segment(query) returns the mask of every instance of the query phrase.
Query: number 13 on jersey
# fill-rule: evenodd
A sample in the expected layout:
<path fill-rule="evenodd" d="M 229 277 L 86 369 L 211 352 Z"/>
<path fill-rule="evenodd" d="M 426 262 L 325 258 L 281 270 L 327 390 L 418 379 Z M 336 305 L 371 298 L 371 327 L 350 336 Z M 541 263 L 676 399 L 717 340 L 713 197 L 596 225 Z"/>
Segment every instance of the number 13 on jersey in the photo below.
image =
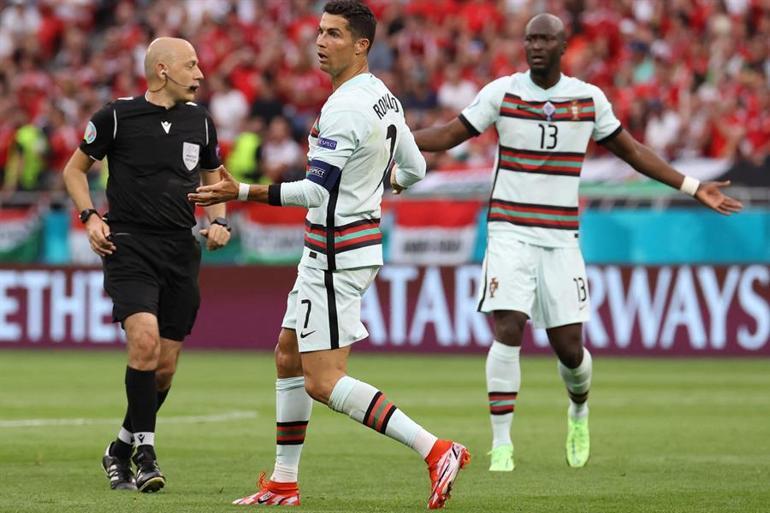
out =
<path fill-rule="evenodd" d="M 550 150 L 554 149 L 557 145 L 558 127 L 553 124 L 549 124 L 537 123 L 540 130 L 540 148 Z"/>

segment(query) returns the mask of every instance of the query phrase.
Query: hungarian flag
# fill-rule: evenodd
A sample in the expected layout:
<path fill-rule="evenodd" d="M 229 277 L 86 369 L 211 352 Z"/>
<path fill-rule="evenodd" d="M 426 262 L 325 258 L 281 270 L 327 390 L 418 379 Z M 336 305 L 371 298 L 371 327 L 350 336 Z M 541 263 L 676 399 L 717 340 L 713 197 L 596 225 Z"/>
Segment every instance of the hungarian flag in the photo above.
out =
<path fill-rule="evenodd" d="M 33 262 L 37 260 L 40 252 L 42 239 L 41 232 L 41 216 L 36 207 L 29 207 L 25 208 L 0 208 L 0 224 L 2 228 L 0 232 L 0 261 L 7 262 Z"/>
<path fill-rule="evenodd" d="M 388 242 L 388 262 L 404 264 L 435 265 L 458 265 L 472 261 L 477 240 L 478 220 L 483 204 L 479 201 L 427 200 L 406 200 L 394 201 L 389 205 L 393 218 L 393 229 Z"/>
<path fill-rule="evenodd" d="M 245 261 L 252 263 L 284 264 L 295 263 L 299 261 L 302 255 L 304 244 L 305 227 L 304 220 L 308 209 L 297 207 L 287 207 L 279 208 L 256 203 L 249 205 L 240 211 L 239 226 L 242 254 Z"/>

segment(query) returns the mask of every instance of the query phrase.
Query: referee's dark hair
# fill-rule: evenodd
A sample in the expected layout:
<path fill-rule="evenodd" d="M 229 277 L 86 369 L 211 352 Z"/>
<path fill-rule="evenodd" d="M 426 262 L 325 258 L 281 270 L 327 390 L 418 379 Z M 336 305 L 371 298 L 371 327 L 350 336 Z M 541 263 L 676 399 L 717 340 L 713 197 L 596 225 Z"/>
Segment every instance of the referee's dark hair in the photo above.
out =
<path fill-rule="evenodd" d="M 324 12 L 333 15 L 341 16 L 347 20 L 352 34 L 357 39 L 369 39 L 367 54 L 373 45 L 376 29 L 376 19 L 370 8 L 359 0 L 332 0 L 325 5 Z"/>

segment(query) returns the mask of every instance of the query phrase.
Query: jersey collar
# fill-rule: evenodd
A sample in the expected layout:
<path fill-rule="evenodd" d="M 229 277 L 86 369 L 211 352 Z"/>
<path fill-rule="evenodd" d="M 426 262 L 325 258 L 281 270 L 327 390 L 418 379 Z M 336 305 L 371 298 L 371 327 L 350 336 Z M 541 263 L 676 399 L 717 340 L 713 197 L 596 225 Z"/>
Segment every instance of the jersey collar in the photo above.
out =
<path fill-rule="evenodd" d="M 176 108 L 179 104 L 184 102 L 178 102 L 176 103 L 172 106 L 168 108 L 164 107 L 165 106 L 155 104 L 149 101 L 147 97 L 148 92 L 146 91 L 144 95 L 143 94 L 143 98 L 146 104 L 157 109 L 161 109 L 165 111 L 170 111 Z"/>
<path fill-rule="evenodd" d="M 562 72 L 558 81 L 554 85 L 547 89 L 544 89 L 535 83 L 531 78 L 531 71 L 527 70 L 525 74 L 528 81 L 532 87 L 540 91 L 546 92 L 550 92 L 559 86 L 563 81 L 565 76 Z"/>
<path fill-rule="evenodd" d="M 366 80 L 373 78 L 373 74 L 369 72 L 365 72 L 357 75 L 351 78 L 338 87 L 335 93 L 346 88 L 351 87 L 357 84 L 362 83 Z"/>

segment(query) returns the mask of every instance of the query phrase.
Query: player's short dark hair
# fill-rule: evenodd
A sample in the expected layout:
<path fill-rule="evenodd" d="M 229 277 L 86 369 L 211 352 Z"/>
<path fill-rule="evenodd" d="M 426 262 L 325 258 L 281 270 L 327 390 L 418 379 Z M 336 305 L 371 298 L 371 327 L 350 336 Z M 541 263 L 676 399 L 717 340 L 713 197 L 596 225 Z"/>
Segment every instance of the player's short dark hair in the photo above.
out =
<path fill-rule="evenodd" d="M 355 38 L 363 38 L 368 39 L 370 43 L 366 53 L 370 50 L 374 42 L 377 21 L 373 13 L 370 8 L 359 0 L 331 0 L 324 7 L 324 12 L 333 15 L 341 16 L 347 20 L 351 31 Z"/>

